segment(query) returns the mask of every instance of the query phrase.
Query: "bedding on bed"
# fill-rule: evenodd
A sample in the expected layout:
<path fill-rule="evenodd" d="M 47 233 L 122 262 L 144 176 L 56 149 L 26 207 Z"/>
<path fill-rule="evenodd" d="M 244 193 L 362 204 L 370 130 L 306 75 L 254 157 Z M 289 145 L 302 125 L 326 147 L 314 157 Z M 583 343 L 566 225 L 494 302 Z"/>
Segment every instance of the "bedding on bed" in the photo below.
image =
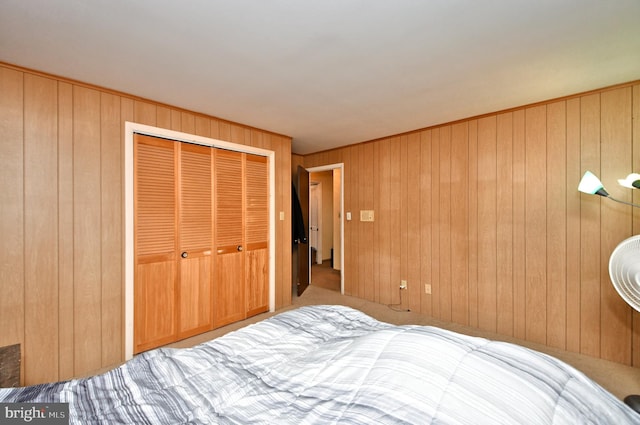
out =
<path fill-rule="evenodd" d="M 120 367 L 101 375 L 51 384 L 0 390 L 0 402 L 69 402 L 71 423 L 85 424 L 94 423 L 169 424 L 198 423 L 243 424 L 377 424 L 392 423 L 421 424 L 556 424 L 573 423 L 612 424 L 640 423 L 640 416 L 582 373 L 553 357 L 516 345 L 467 336 L 437 328 L 413 325 L 397 326 L 378 321 L 356 310 L 342 306 L 309 306 L 283 313 L 189 349 L 158 349 L 141 354 Z"/>

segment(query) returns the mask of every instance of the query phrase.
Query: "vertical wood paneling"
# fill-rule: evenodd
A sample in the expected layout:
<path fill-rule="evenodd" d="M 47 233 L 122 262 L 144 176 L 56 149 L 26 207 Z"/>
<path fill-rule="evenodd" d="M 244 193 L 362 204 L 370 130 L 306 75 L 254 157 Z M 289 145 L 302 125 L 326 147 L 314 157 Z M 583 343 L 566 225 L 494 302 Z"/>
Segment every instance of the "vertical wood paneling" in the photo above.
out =
<path fill-rule="evenodd" d="M 264 148 L 264 143 L 262 135 L 262 133 L 254 129 L 253 129 L 251 130 L 250 131 L 250 145 L 255 147 Z"/>
<path fill-rule="evenodd" d="M 468 227 L 469 222 L 468 215 L 468 171 L 469 167 L 468 146 L 468 122 L 452 125 L 451 132 L 451 183 L 450 187 L 451 199 L 451 297 L 451 320 L 461 324 L 468 325 L 469 321 L 468 283 L 469 248 Z"/>
<path fill-rule="evenodd" d="M 210 137 L 211 133 L 211 129 L 210 120 L 207 118 L 199 115 L 195 117 L 195 123 L 194 134 L 204 137 Z"/>
<path fill-rule="evenodd" d="M 602 201 L 600 197 L 581 194 L 581 289 L 580 298 L 581 304 L 580 353 L 596 357 L 600 357 L 600 304 L 601 248 L 600 237 L 601 219 L 600 206 Z M 600 145 L 600 94 L 593 94 L 581 98 L 580 132 L 581 136 L 581 174 L 588 170 L 599 176 L 601 170 Z"/>
<path fill-rule="evenodd" d="M 360 256 L 359 243 L 359 198 L 359 177 L 360 173 L 359 164 L 359 146 L 358 145 L 347 148 L 348 152 L 347 156 L 350 160 L 351 167 L 346 167 L 346 172 L 345 193 L 348 193 L 347 198 L 350 202 L 350 207 L 345 211 L 350 211 L 352 218 L 347 224 L 345 231 L 345 236 L 350 235 L 349 242 L 349 246 L 345 248 L 349 254 L 351 267 L 345 266 L 345 284 L 349 289 L 348 295 L 359 296 L 359 260 Z"/>
<path fill-rule="evenodd" d="M 75 86 L 74 91 L 74 266 L 74 313 L 80 320 L 74 320 L 74 361 L 76 374 L 87 373 L 102 367 L 101 341 L 102 319 L 101 256 L 96 254 L 101 252 L 101 153 L 100 134 L 101 114 L 100 93 L 96 90 Z"/>
<path fill-rule="evenodd" d="M 526 339 L 544 344 L 547 337 L 546 333 L 547 315 L 546 303 L 547 299 L 547 230 L 546 215 L 547 207 L 546 192 L 547 188 L 546 179 L 546 107 L 545 105 L 525 109 L 525 141 L 526 217 L 525 223 L 526 257 L 525 267 L 526 279 Z"/>
<path fill-rule="evenodd" d="M 0 282 L 2 282 L 3 293 L 0 300 L 0 346 L 19 344 L 24 344 L 25 319 L 24 256 L 24 146 L 24 85 L 22 72 L 0 67 L 0 139 L 0 188 L 3 198 L 0 204 L 0 247 L 4 263 L 0 269 Z M 22 350 L 21 377 L 25 375 L 24 349 Z"/>
<path fill-rule="evenodd" d="M 614 188 L 616 179 L 631 171 L 638 171 L 640 90 L 637 82 L 632 88 L 629 101 L 615 92 L 600 106 L 600 92 L 566 100 L 566 348 L 597 356 L 613 356 L 639 363 L 638 314 L 633 315 L 634 332 L 615 303 L 621 301 L 611 291 L 605 268 L 610 251 L 624 231 L 606 216 L 618 214 L 609 201 L 585 195 L 575 197 L 575 187 L 585 169 L 604 174 L 606 188 Z M 103 128 L 102 108 L 109 116 L 115 105 L 94 93 L 103 93 L 58 80 L 55 120 L 58 126 L 55 189 L 58 220 L 54 227 L 57 243 L 57 263 L 56 296 L 59 380 L 82 373 L 104 361 L 102 350 L 107 338 L 101 335 L 108 319 L 104 318 L 105 276 L 117 268 L 101 249 L 115 241 L 103 242 L 103 231 L 118 227 L 101 216 L 106 208 L 103 200 L 113 196 L 111 182 L 101 154 L 107 145 L 94 143 L 112 130 Z M 1 269 L 3 284 L 10 294 L 0 298 L 0 341 L 19 342 L 24 335 L 25 287 L 25 233 L 26 222 L 24 178 L 35 181 L 36 175 L 25 176 L 24 129 L 43 125 L 25 121 L 23 72 L 2 66 L 0 70 L 1 168 L 4 202 L 0 210 L 5 260 L 12 265 Z M 513 110 L 513 193 L 513 334 L 525 338 L 535 317 L 528 314 L 531 264 L 528 254 L 531 248 L 528 236 L 536 232 L 529 219 L 540 212 L 530 204 L 529 188 L 541 179 L 532 172 L 530 154 L 539 155 L 532 143 L 528 108 Z M 439 228 L 441 199 L 440 128 L 422 130 L 420 146 L 420 309 L 440 318 L 440 301 L 439 287 L 441 260 L 448 261 L 441 250 Z M 371 209 L 378 191 L 362 189 L 362 184 L 379 178 L 375 169 L 368 170 L 364 159 L 367 148 L 375 152 L 377 142 L 371 142 L 369 148 L 351 146 L 340 150 L 345 166 L 345 211 L 353 212 L 353 220 L 345 223 L 345 286 L 347 293 L 366 293 L 374 275 L 367 278 L 358 268 L 358 252 L 366 227 L 358 221 L 360 209 Z M 469 120 L 469 129 L 469 218 L 468 309 L 471 326 L 479 313 L 476 278 L 478 267 L 478 206 L 485 203 L 474 185 L 481 170 L 477 160 L 477 120 Z M 182 111 L 118 95 L 120 102 L 121 125 L 127 120 L 152 125 L 165 125 L 169 117 L 171 129 L 182 130 Z M 545 259 L 550 259 L 553 244 L 551 228 L 557 225 L 553 209 L 557 201 L 545 196 Z M 231 123 L 212 118 L 208 120 L 211 137 L 231 141 Z M 290 245 L 277 229 L 278 268 L 285 267 Z M 550 301 L 546 291 L 542 307 L 549 316 L 543 325 L 550 344 L 556 330 L 551 318 Z M 233 137 L 254 144 L 254 131 L 237 127 Z M 413 193 L 410 172 L 407 180 L 400 178 L 399 194 L 406 190 L 408 204 Z M 619 145 L 613 140 L 627 132 L 628 114 L 636 118 L 631 120 L 632 139 Z M 412 265 L 404 249 L 400 258 L 388 258 L 402 270 Z M 187 113 L 187 118 L 194 117 L 194 131 L 205 133 L 207 124 L 196 114 Z M 40 367 L 25 357 L 24 367 L 30 377 L 41 374 Z M 549 140 L 562 129 L 545 123 L 540 130 Z M 544 170 L 545 191 L 559 170 Z M 324 160 L 334 162 L 335 151 L 317 155 L 319 166 Z M 97 340 L 89 342 L 84 336 L 88 326 L 94 329 Z M 607 337 L 611 317 L 619 321 L 614 333 Z M 46 245 L 49 233 L 44 232 L 42 240 L 30 242 L 39 246 Z M 549 260 L 543 269 L 550 274 L 558 269 Z M 434 295 L 424 294 L 423 283 L 431 283 Z M 80 324 L 85 317 L 95 316 L 100 311 L 98 320 Z M 89 309 L 79 305 L 98 298 L 98 302 Z M 639 214 L 634 210 L 635 223 L 631 233 L 637 233 Z M 548 276 L 544 286 L 550 291 L 556 290 Z M 284 138 L 284 156 L 290 152 L 289 140 Z M 498 295 L 496 310 L 502 314 L 502 297 Z M 389 169 L 402 166 L 401 154 L 399 162 L 389 162 Z M 551 154 L 551 144 L 545 144 L 544 158 Z M 499 206 L 503 195 L 501 186 L 495 198 Z M 278 274 L 278 281 L 287 282 L 286 271 Z M 381 252 L 375 241 L 369 252 Z M 615 230 L 603 236 L 604 229 L 612 225 Z M 460 308 L 452 298 L 452 312 Z M 410 240 L 408 235 L 399 235 L 399 241 Z M 277 169 L 289 163 L 277 160 Z M 629 153 L 620 166 L 623 151 Z M 503 236 L 500 218 L 497 230 Z M 635 350 L 630 354 L 629 338 Z M 63 296 L 71 291 L 75 298 Z M 624 234 L 630 234 L 628 222 Z M 631 170 L 627 161 L 633 157 Z M 620 107 L 628 101 L 631 107 Z M 382 219 L 376 210 L 376 220 Z"/>
<path fill-rule="evenodd" d="M 431 316 L 432 312 L 432 294 L 427 294 L 422 285 L 432 285 L 431 263 L 432 253 L 432 200 L 431 196 L 432 188 L 432 166 L 431 151 L 432 153 L 431 129 L 420 133 L 420 180 L 420 253 L 419 262 L 420 266 L 421 286 L 419 289 L 421 295 L 420 300 L 420 311 Z"/>
<path fill-rule="evenodd" d="M 280 226 L 277 226 L 276 241 L 270 241 L 278 247 L 292 247 L 292 238 L 290 230 L 292 227 L 291 214 L 286 213 L 291 211 L 291 180 L 288 173 L 284 171 L 291 168 L 291 163 L 290 149 L 288 147 L 289 142 L 285 138 L 277 136 L 271 136 L 271 140 L 278 140 L 278 148 L 276 151 L 276 177 L 280 183 L 276 185 L 276 197 L 280 202 L 276 201 L 279 205 L 278 211 L 285 211 L 285 216 L 285 220 L 280 222 Z M 292 268 L 290 250 L 288 252 L 283 249 L 277 249 L 276 254 L 278 260 L 276 266 L 276 282 L 278 282 L 278 288 L 276 291 L 276 297 L 279 301 L 278 307 L 289 306 L 291 303 L 292 292 L 291 287 L 292 275 L 291 277 Z M 263 140 L 267 137 L 262 137 Z"/>
<path fill-rule="evenodd" d="M 353 154 L 357 163 L 357 169 L 356 173 L 358 177 L 358 186 L 357 195 L 353 217 L 356 226 L 358 237 L 356 241 L 357 245 L 356 250 L 357 254 L 356 267 L 357 267 L 355 292 L 356 296 L 360 298 L 365 298 L 365 283 L 366 277 L 364 269 L 366 258 L 367 245 L 366 241 L 367 233 L 372 234 L 366 230 L 364 224 L 360 221 L 359 214 L 360 210 L 365 209 L 364 198 L 366 196 L 364 187 L 368 178 L 364 170 L 364 150 L 362 144 L 355 147 Z"/>
<path fill-rule="evenodd" d="M 611 282 L 608 271 L 609 256 L 620 242 L 631 236 L 632 220 L 631 206 L 609 202 L 603 205 L 601 244 L 601 315 L 601 324 L 603 331 L 601 335 L 601 358 L 627 364 L 631 364 L 631 309 L 617 293 Z M 618 176 L 625 176 L 632 171 L 632 136 L 631 109 L 632 105 L 631 87 L 603 92 L 601 96 L 601 144 L 607 147 L 601 151 L 601 178 L 610 194 L 615 198 L 629 202 L 631 198 L 631 191 L 616 184 Z"/>
<path fill-rule="evenodd" d="M 400 187 L 401 183 L 401 166 L 391 166 L 390 171 L 390 227 L 391 231 L 390 238 L 390 256 L 389 260 L 390 268 L 390 276 L 385 285 L 391 296 L 391 302 L 395 303 L 399 303 L 399 284 L 401 279 L 400 274 L 401 237 L 400 233 L 401 223 L 401 191 Z M 401 138 L 394 138 L 391 142 L 389 155 L 391 164 L 401 164 Z"/>
<path fill-rule="evenodd" d="M 181 112 L 181 131 L 185 133 L 191 134 L 195 134 L 196 129 L 195 124 L 195 117 L 193 114 L 185 112 Z"/>
<path fill-rule="evenodd" d="M 379 148 L 378 153 L 377 178 L 378 186 L 378 190 L 376 198 L 378 216 L 376 217 L 376 221 L 378 241 L 378 257 L 375 265 L 378 276 L 374 276 L 374 282 L 384 287 L 379 302 L 383 304 L 389 304 L 393 295 L 391 292 L 390 282 L 391 278 L 391 236 L 392 232 L 391 225 L 391 181 L 390 177 L 391 169 L 390 144 L 388 139 L 376 144 Z"/>
<path fill-rule="evenodd" d="M 171 119 L 172 115 L 172 111 L 170 108 L 162 106 L 158 106 L 156 112 L 156 125 L 160 127 L 173 129 L 172 126 L 172 121 Z M 179 127 L 174 129 L 180 131 L 179 130 Z"/>
<path fill-rule="evenodd" d="M 431 259 L 432 311 L 432 315 L 437 318 L 441 317 L 440 300 L 440 260 L 441 256 L 440 239 L 440 217 L 441 213 L 440 208 L 440 128 L 434 128 L 431 133 L 431 165 L 432 191 L 431 196 L 432 200 L 431 207 L 431 250 L 432 254 Z"/>
<path fill-rule="evenodd" d="M 135 122 L 147 125 L 151 125 L 153 126 L 157 125 L 157 111 L 158 107 L 154 104 L 147 102 L 136 100 L 134 103 L 134 118 Z"/>
<path fill-rule="evenodd" d="M 514 319 L 514 336 L 525 340 L 526 334 L 526 276 L 525 272 L 526 264 L 525 224 L 526 214 L 525 145 L 525 115 L 524 110 L 518 110 L 513 113 L 513 227 L 513 255 Z"/>
<path fill-rule="evenodd" d="M 496 116 L 491 116 L 478 120 L 477 141 L 478 167 L 478 273 L 478 328 L 496 332 L 497 304 L 497 286 L 496 280 L 497 276 L 496 239 L 497 235 L 496 188 L 497 184 L 496 145 Z"/>
<path fill-rule="evenodd" d="M 101 136 L 101 233 L 101 262 L 102 334 L 102 367 L 120 363 L 123 350 L 123 313 L 122 309 L 123 289 L 121 281 L 123 273 L 122 236 L 123 221 L 122 217 L 123 189 L 122 178 L 123 174 L 122 165 L 120 98 L 114 95 L 101 93 Z"/>
<path fill-rule="evenodd" d="M 216 139 L 220 139 L 220 135 L 219 126 L 220 122 L 216 119 L 211 119 L 210 122 L 210 137 Z"/>
<path fill-rule="evenodd" d="M 24 277 L 25 329 L 24 354 L 25 360 L 41 365 L 38 369 L 28 368 L 25 372 L 25 382 L 42 382 L 58 380 L 58 251 L 57 168 L 57 83 L 52 79 L 26 74 L 24 81 L 24 198 L 25 220 L 24 225 L 25 273 Z"/>
<path fill-rule="evenodd" d="M 251 133 L 252 133 L 251 129 L 244 127 L 243 126 L 243 130 L 244 136 L 243 135 L 244 140 L 243 144 L 249 146 L 253 146 L 252 144 Z M 279 142 L 278 137 L 276 137 L 275 142 L 276 146 L 279 146 Z M 276 150 L 278 149 L 273 149 Z"/>
<path fill-rule="evenodd" d="M 422 191 L 420 190 L 421 184 L 421 173 L 417 172 L 421 166 L 421 137 L 420 133 L 413 133 L 408 136 L 407 151 L 407 180 L 406 184 L 407 198 L 407 260 L 408 264 L 407 273 L 408 285 L 407 296 L 408 308 L 412 311 L 420 311 L 421 301 L 421 293 L 424 293 L 421 276 L 421 236 L 422 232 L 421 217 L 421 213 Z"/>
<path fill-rule="evenodd" d="M 354 259 L 354 278 L 352 290 L 352 295 L 360 298 L 364 298 L 364 286 L 362 283 L 363 270 L 362 266 L 364 259 L 364 251 L 362 248 L 362 240 L 365 236 L 363 231 L 363 227 L 359 216 L 360 210 L 364 208 L 362 204 L 361 198 L 364 191 L 361 185 L 366 177 L 363 173 L 362 162 L 361 158 L 363 153 L 362 145 L 355 145 L 351 150 L 351 154 L 354 167 L 352 187 L 353 188 L 352 197 L 352 228 L 355 236 L 352 245 L 354 252 L 353 261 Z"/>
<path fill-rule="evenodd" d="M 360 220 L 360 210 L 364 208 L 363 200 L 365 190 L 363 189 L 364 181 L 368 178 L 363 171 L 363 145 L 355 145 L 352 151 L 352 157 L 354 161 L 355 169 L 354 175 L 358 179 L 353 183 L 357 185 L 357 190 L 354 191 L 354 199 L 353 206 L 354 210 L 352 216 L 354 228 L 357 237 L 354 241 L 355 257 L 355 261 L 354 266 L 355 270 L 353 295 L 359 298 L 365 298 L 364 293 L 364 286 L 363 282 L 365 257 L 366 253 L 366 242 L 363 242 L 366 237 L 363 224 Z"/>
<path fill-rule="evenodd" d="M 74 180 L 73 173 L 73 85 L 59 81 L 58 86 L 58 227 L 58 256 L 59 316 L 59 380 L 71 379 L 74 375 L 74 281 L 73 273 L 74 265 L 73 230 L 74 226 L 73 203 Z"/>
<path fill-rule="evenodd" d="M 343 227 L 344 250 L 342 252 L 344 259 L 342 266 L 342 272 L 344 283 L 344 291 L 345 295 L 352 295 L 352 284 L 354 280 L 352 275 L 355 264 L 352 257 L 355 253 L 354 245 L 352 239 L 353 233 L 353 221 L 347 219 L 347 213 L 351 214 L 353 220 L 353 207 L 352 201 L 353 189 L 350 185 L 353 180 L 352 175 L 355 171 L 351 157 L 351 147 L 346 147 L 340 150 L 344 166 L 342 172 L 343 186 L 342 190 L 343 202 L 344 216 L 342 217 Z"/>
<path fill-rule="evenodd" d="M 408 152 L 408 135 L 403 135 L 400 139 L 400 170 L 399 190 L 400 198 L 399 221 L 400 227 L 398 232 L 400 245 L 399 271 L 397 280 L 390 283 L 393 285 L 399 285 L 401 279 L 408 280 L 408 211 L 408 189 L 407 185 L 408 179 L 408 160 L 407 156 Z M 407 308 L 409 295 L 406 289 L 401 299 L 398 289 L 398 300 L 393 302 L 400 303 L 402 300 L 403 308 Z"/>
<path fill-rule="evenodd" d="M 439 294 L 438 296 L 440 308 L 440 313 L 439 317 L 443 320 L 450 321 L 452 310 L 451 287 L 452 252 L 451 247 L 451 195 L 451 126 L 445 126 L 440 128 L 440 133 L 439 137 L 440 167 L 439 171 L 440 177 L 439 212 L 439 239 L 440 255 Z"/>
<path fill-rule="evenodd" d="M 244 134 L 244 128 L 238 125 L 232 124 L 230 126 L 230 138 L 229 140 L 234 143 L 244 144 L 245 143 Z"/>
<path fill-rule="evenodd" d="M 373 267 L 373 281 L 371 282 L 374 292 L 374 301 L 379 303 L 388 304 L 388 299 L 390 294 L 388 290 L 381 291 L 380 284 L 381 277 L 380 264 L 383 260 L 381 251 L 384 250 L 385 244 L 382 239 L 387 235 L 380 230 L 384 228 L 384 220 L 380 217 L 389 217 L 389 215 L 380 213 L 378 218 L 373 223 L 374 256 Z M 373 154 L 373 169 L 378 171 L 375 175 L 373 184 L 373 188 L 375 195 L 373 201 L 373 207 L 374 211 L 382 211 L 381 206 L 382 203 L 381 198 L 381 186 L 384 186 L 384 182 L 387 181 L 381 171 L 381 162 L 380 147 L 383 143 L 377 143 L 373 145 L 374 149 Z M 384 292 L 384 300 L 379 299 L 381 292 Z M 323 158 L 322 156 L 318 156 L 317 159 Z"/>
<path fill-rule="evenodd" d="M 640 316 L 623 303 L 609 282 L 607 263 L 612 249 L 629 234 L 639 233 L 640 212 L 602 198 L 578 194 L 577 185 L 584 171 L 591 170 L 622 199 L 631 199 L 629 190 L 618 188 L 615 180 L 640 169 L 640 84 L 635 83 L 467 120 L 390 137 L 344 148 L 354 156 L 345 158 L 345 199 L 356 196 L 354 212 L 374 206 L 376 217 L 375 235 L 371 249 L 360 238 L 366 238 L 367 226 L 349 223 L 345 238 L 346 285 L 358 285 L 360 293 L 367 293 L 366 285 L 373 287 L 381 301 L 398 293 L 396 280 L 409 277 L 408 306 L 434 317 L 463 323 L 515 337 L 625 363 L 640 364 Z M 371 175 L 360 155 L 366 147 L 374 146 L 374 194 L 365 188 Z M 375 260 L 373 279 L 356 276 L 369 268 L 362 266 L 364 246 L 373 251 Z M 305 156 L 305 164 L 324 165 L 333 159 L 334 150 Z M 424 285 L 431 284 L 432 295 L 425 294 Z M 631 191 L 638 203 L 640 192 Z M 413 272 L 420 278 L 415 286 Z M 348 273 L 356 268 L 354 279 Z M 392 281 L 386 290 L 384 281 Z"/>
<path fill-rule="evenodd" d="M 496 332 L 506 335 L 513 335 L 513 197 L 513 113 L 505 113 L 497 116 L 496 142 L 496 177 L 497 181 L 496 192 L 496 262 L 497 266 L 496 283 L 496 298 L 498 307 L 496 321 Z"/>
<path fill-rule="evenodd" d="M 182 116 L 181 112 L 175 109 L 171 109 L 170 112 L 170 126 L 169 128 L 176 131 L 181 131 L 182 125 Z M 158 109 L 162 108 L 159 105 Z M 160 126 L 159 122 L 157 125 Z"/>
<path fill-rule="evenodd" d="M 231 127 L 229 123 L 227 122 L 221 121 L 219 122 L 218 131 L 218 138 L 221 140 L 231 141 Z"/>
<path fill-rule="evenodd" d="M 5 264 L 0 270 L 4 295 L 0 297 L 0 345 L 23 344 L 22 374 L 24 384 L 33 384 L 84 375 L 124 359 L 123 313 L 123 234 L 123 207 L 124 122 L 131 121 L 181 131 L 183 127 L 215 138 L 230 139 L 230 123 L 223 122 L 221 138 L 219 120 L 119 94 L 0 64 L 0 179 L 4 201 L 0 205 L 0 243 Z M 290 212 L 290 138 L 239 126 L 244 141 L 255 132 L 264 140 L 272 136 L 276 139 L 276 203 L 281 210 Z M 287 213 L 280 229 L 276 231 L 277 269 L 277 275 L 276 297 L 279 307 L 291 304 L 290 219 Z"/>
<path fill-rule="evenodd" d="M 478 131 L 477 120 L 472 120 L 468 122 L 469 170 L 468 184 L 469 196 L 469 259 L 468 280 L 469 326 L 478 327 L 478 159 Z"/>
<path fill-rule="evenodd" d="M 566 252 L 567 248 L 567 237 L 566 170 L 567 166 L 566 153 L 566 103 L 562 101 L 547 105 L 546 139 L 547 153 L 546 161 L 547 165 L 546 176 L 547 209 L 546 213 L 547 239 L 547 301 L 547 327 L 546 332 L 548 345 L 556 348 L 565 349 L 566 345 L 566 310 L 567 296 L 566 292 L 567 260 Z"/>
<path fill-rule="evenodd" d="M 373 222 L 360 222 L 361 226 L 364 230 L 364 234 L 360 241 L 360 245 L 362 252 L 362 256 L 360 270 L 360 284 L 359 291 L 362 297 L 373 302 L 374 296 L 374 288 L 370 284 L 373 280 Z M 361 149 L 360 164 L 361 173 L 364 178 L 361 180 L 362 190 L 360 194 L 360 210 L 368 210 L 373 209 L 373 182 L 374 178 L 373 161 L 373 146 L 370 144 L 364 144 Z"/>
<path fill-rule="evenodd" d="M 131 99 L 122 97 L 120 98 L 121 108 L 121 118 L 123 122 L 130 121 L 134 121 L 134 116 L 135 112 L 134 101 Z M 121 136 L 122 137 L 121 142 L 124 143 L 124 131 Z M 124 151 L 123 153 L 123 160 L 124 158 Z"/>
<path fill-rule="evenodd" d="M 566 350 L 579 353 L 580 349 L 580 232 L 581 225 L 580 220 L 580 192 L 569 189 L 577 186 L 581 178 L 580 165 L 580 98 L 568 99 L 566 105 L 566 177 L 567 229 L 567 242 L 566 263 L 567 267 L 566 284 Z"/>

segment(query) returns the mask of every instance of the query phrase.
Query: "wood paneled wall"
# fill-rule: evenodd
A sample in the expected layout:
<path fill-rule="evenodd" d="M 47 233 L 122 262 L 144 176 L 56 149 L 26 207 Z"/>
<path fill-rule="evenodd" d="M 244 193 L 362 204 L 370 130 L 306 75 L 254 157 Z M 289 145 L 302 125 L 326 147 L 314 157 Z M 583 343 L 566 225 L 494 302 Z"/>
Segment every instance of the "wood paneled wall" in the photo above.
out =
<path fill-rule="evenodd" d="M 633 191 L 617 186 L 617 179 L 640 169 L 640 86 L 637 82 L 597 91 L 305 156 L 305 168 L 343 162 L 345 166 L 345 211 L 351 211 L 355 220 L 345 222 L 345 293 L 384 304 L 400 302 L 399 280 L 408 279 L 408 289 L 402 293 L 402 305 L 436 318 L 621 363 L 640 365 L 640 318 L 616 293 L 608 277 L 608 259 L 618 242 L 640 232 L 639 210 L 600 197 L 580 194 L 576 187 L 586 169 L 598 175 L 613 197 L 631 202 Z M 376 222 L 359 222 L 359 210 L 375 209 Z M 634 202 L 640 201 L 640 191 L 633 192 Z M 425 294 L 425 284 L 431 285 L 432 294 Z"/>
<path fill-rule="evenodd" d="M 124 357 L 124 257 L 124 207 L 123 202 L 124 180 L 124 122 L 130 121 L 276 151 L 276 212 L 285 211 L 285 220 L 276 220 L 276 308 L 291 304 L 291 138 L 161 104 L 0 63 L 0 180 L 2 199 L 0 206 L 0 289 L 0 346 L 22 344 L 23 384 L 31 384 L 60 380 L 87 374 L 122 361 Z"/>

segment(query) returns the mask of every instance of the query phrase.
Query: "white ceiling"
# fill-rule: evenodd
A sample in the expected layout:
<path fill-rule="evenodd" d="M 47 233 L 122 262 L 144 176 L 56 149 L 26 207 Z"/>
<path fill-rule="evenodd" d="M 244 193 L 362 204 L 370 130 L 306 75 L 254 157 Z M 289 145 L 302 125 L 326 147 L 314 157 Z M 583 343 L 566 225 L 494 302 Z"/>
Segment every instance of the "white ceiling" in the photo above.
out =
<path fill-rule="evenodd" d="M 305 154 L 633 80 L 640 79 L 640 0 L 183 0 L 0 0 L 0 61 L 86 82 L 283 134 L 293 136 L 293 153 Z"/>

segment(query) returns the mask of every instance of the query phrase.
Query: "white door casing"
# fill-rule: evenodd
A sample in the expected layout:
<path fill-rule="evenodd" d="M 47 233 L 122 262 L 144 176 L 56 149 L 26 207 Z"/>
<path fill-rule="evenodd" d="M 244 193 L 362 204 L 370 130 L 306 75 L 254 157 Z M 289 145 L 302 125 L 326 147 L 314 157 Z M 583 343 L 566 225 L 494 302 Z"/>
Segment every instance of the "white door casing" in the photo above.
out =
<path fill-rule="evenodd" d="M 328 171 L 338 169 L 340 170 L 340 192 L 339 196 L 340 202 L 339 208 L 340 224 L 340 262 L 341 266 L 340 270 L 341 280 L 341 293 L 344 294 L 344 278 L 345 274 L 344 257 L 344 224 L 345 219 L 344 208 L 344 163 L 336 163 L 327 165 L 309 168 L 307 171 L 312 172 L 317 172 Z"/>
<path fill-rule="evenodd" d="M 310 185 L 310 200 L 309 223 L 310 247 L 311 247 L 316 249 L 316 264 L 322 264 L 323 255 L 322 238 L 322 183 L 311 182 Z"/>

